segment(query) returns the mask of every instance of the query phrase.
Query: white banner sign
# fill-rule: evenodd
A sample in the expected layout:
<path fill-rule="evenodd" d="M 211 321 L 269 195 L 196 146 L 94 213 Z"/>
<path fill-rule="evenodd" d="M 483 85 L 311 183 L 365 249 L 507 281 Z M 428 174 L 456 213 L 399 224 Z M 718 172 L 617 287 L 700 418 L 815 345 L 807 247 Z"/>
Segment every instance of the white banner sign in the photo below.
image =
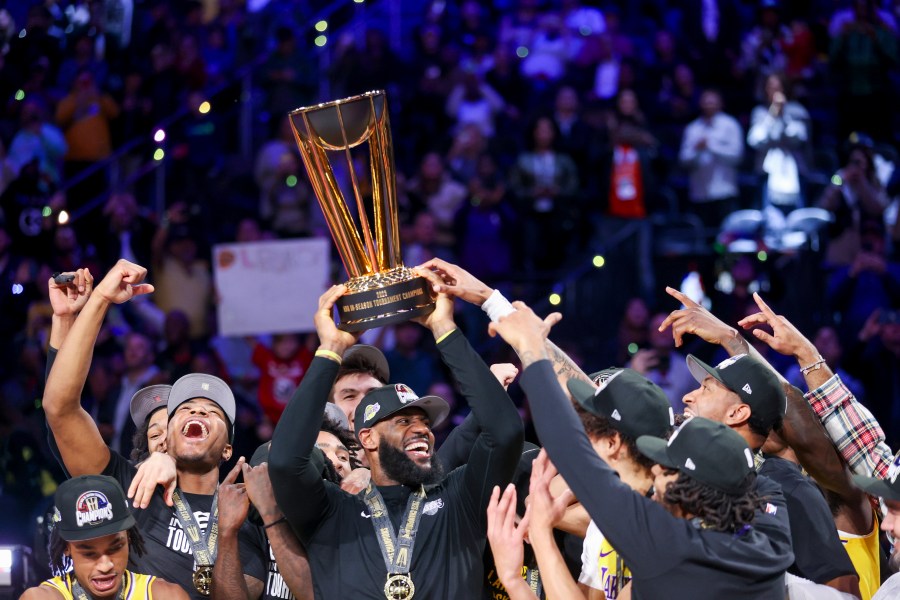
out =
<path fill-rule="evenodd" d="M 215 245 L 214 250 L 214 279 L 219 298 L 217 314 L 220 335 L 239 336 L 273 333 L 314 331 L 313 317 L 318 305 L 318 299 L 327 287 L 330 264 L 330 240 L 325 238 L 298 240 L 283 240 Z"/>

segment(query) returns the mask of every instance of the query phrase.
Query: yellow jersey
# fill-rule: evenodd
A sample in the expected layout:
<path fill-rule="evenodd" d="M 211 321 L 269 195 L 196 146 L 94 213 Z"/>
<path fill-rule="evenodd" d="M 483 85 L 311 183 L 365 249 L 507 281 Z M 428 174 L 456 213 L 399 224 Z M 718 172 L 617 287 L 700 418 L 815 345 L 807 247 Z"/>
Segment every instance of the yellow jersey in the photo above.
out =
<path fill-rule="evenodd" d="M 848 554 L 859 577 L 859 586 L 861 594 L 861 600 L 870 600 L 880 586 L 880 559 L 879 536 L 879 521 L 876 515 L 873 519 L 873 527 L 871 532 L 863 536 L 854 535 L 838 530 L 839 536 L 844 547 Z"/>
<path fill-rule="evenodd" d="M 153 576 L 125 571 L 123 578 L 123 593 L 118 596 L 129 600 L 153 600 L 152 585 L 157 577 Z M 45 581 L 40 584 L 40 587 L 47 587 L 55 590 L 59 592 L 64 600 L 75 600 L 72 591 L 72 585 L 73 575 L 71 572 L 60 577 L 56 577 Z"/>

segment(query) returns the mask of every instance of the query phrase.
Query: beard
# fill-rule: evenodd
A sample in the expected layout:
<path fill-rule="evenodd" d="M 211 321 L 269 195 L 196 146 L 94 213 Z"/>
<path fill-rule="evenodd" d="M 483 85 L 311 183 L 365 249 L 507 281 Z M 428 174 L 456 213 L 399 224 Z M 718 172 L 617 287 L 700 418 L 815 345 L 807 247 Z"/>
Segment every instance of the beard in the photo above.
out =
<path fill-rule="evenodd" d="M 444 468 L 437 455 L 433 454 L 430 459 L 430 466 L 426 467 L 420 466 L 415 462 L 402 450 L 387 444 L 381 444 L 378 450 L 379 461 L 382 469 L 389 478 L 402 484 L 414 487 L 433 484 L 442 480 L 444 476 Z"/>

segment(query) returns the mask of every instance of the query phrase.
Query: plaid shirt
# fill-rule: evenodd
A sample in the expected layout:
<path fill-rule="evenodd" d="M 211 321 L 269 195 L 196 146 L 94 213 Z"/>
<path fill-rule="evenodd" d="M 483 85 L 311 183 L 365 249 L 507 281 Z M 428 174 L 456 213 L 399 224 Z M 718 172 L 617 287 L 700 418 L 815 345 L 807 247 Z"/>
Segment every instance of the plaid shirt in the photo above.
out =
<path fill-rule="evenodd" d="M 856 474 L 886 479 L 900 464 L 900 452 L 895 459 L 892 452 L 885 442 L 885 437 L 882 429 L 872 413 L 856 399 L 836 373 L 832 378 L 816 389 L 804 395 L 822 423 L 827 433 L 850 468 Z"/>

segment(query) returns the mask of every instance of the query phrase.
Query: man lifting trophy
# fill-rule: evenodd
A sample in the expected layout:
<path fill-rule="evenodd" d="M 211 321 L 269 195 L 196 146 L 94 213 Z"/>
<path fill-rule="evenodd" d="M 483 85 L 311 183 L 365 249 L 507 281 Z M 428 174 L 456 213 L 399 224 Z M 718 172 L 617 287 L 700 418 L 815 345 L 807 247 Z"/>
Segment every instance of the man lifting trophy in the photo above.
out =
<path fill-rule="evenodd" d="M 403 265 L 400 249 L 395 171 L 386 97 L 384 91 L 374 91 L 349 98 L 297 109 L 289 113 L 290 122 L 310 181 L 350 280 L 346 283 L 348 290 L 337 302 L 341 329 L 354 332 L 398 322 L 427 314 L 435 308 L 428 281 Z M 368 214 L 354 163 L 354 150 L 367 142 L 369 149 L 368 156 L 371 184 L 372 211 Z M 329 152 L 337 160 L 345 160 L 359 223 L 358 229 L 330 161 Z"/>

